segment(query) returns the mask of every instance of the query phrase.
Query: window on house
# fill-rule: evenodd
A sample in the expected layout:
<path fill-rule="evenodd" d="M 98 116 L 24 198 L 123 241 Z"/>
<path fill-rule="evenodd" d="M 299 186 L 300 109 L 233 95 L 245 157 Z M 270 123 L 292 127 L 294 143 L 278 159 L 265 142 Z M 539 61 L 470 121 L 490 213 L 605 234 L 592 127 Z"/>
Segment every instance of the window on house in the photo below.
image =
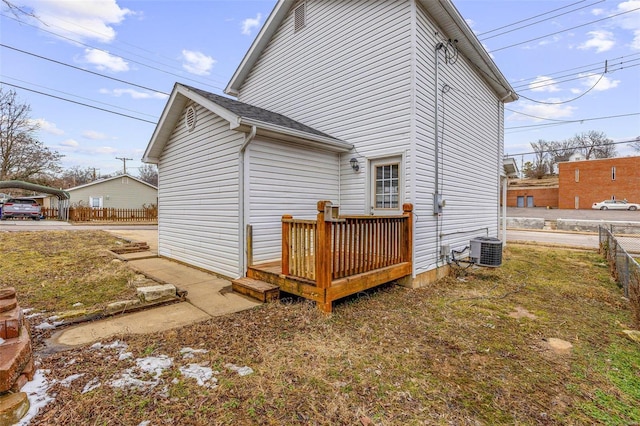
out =
<path fill-rule="evenodd" d="M 103 203 L 102 202 L 102 197 L 90 197 L 89 202 L 91 208 L 102 208 Z"/>
<path fill-rule="evenodd" d="M 579 182 L 579 169 L 575 169 L 575 182 Z"/>
<path fill-rule="evenodd" d="M 399 162 L 397 163 L 391 163 L 374 165 L 374 205 L 376 209 L 399 209 Z"/>
<path fill-rule="evenodd" d="M 611 178 L 612 180 L 616 180 L 616 168 L 614 165 L 611 170 Z"/>
<path fill-rule="evenodd" d="M 294 29 L 296 32 L 300 30 L 305 27 L 306 21 L 306 3 L 302 1 L 294 10 Z"/>

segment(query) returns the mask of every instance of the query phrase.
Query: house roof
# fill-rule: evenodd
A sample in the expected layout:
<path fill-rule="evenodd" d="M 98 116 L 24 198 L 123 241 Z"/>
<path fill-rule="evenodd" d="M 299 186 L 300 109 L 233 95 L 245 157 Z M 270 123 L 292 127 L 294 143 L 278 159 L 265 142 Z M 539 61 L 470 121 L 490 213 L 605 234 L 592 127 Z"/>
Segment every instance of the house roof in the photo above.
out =
<path fill-rule="evenodd" d="M 76 190 L 88 187 L 97 185 L 114 180 L 119 178 L 126 177 L 132 179 L 153 189 L 157 191 L 157 187 L 146 182 L 127 173 L 128 174 L 122 174 L 107 178 L 101 179 L 85 184 L 73 187 L 65 190 L 69 192 Z"/>
<path fill-rule="evenodd" d="M 456 8 L 450 0 L 416 0 L 424 7 L 448 38 L 457 40 L 457 48 L 479 71 L 487 83 L 502 101 L 506 103 L 518 100 L 518 96 Z M 225 93 L 237 96 L 244 81 L 293 5 L 298 0 L 279 0 L 271 13 L 225 89 Z"/>
<path fill-rule="evenodd" d="M 171 135 L 187 104 L 192 101 L 197 103 L 229 122 L 230 129 L 244 132 L 248 132 L 255 128 L 258 135 L 315 146 L 339 152 L 346 152 L 353 148 L 351 144 L 326 134 L 280 114 L 186 85 L 176 83 L 150 141 L 143 156 L 143 162 L 157 163 L 164 147 Z"/>

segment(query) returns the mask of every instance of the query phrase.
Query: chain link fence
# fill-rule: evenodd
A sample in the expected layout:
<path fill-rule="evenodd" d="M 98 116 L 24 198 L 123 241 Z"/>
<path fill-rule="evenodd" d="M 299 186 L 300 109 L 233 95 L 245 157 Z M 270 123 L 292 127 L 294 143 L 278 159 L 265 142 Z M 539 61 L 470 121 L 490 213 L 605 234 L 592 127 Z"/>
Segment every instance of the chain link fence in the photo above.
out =
<path fill-rule="evenodd" d="M 628 224 L 620 225 L 610 224 L 609 227 L 611 233 L 624 248 L 629 253 L 637 259 L 640 258 L 640 225 L 632 225 Z"/>
<path fill-rule="evenodd" d="M 632 314 L 635 327 L 640 329 L 640 265 L 637 260 L 640 259 L 640 232 L 635 237 L 628 234 L 629 233 L 618 236 L 614 235 L 613 231 L 601 226 L 599 229 L 599 241 L 600 253 L 605 255 L 608 261 L 612 275 L 623 289 L 625 297 L 629 299 Z M 636 251 L 634 257 L 629 252 L 633 253 L 634 247 Z"/>

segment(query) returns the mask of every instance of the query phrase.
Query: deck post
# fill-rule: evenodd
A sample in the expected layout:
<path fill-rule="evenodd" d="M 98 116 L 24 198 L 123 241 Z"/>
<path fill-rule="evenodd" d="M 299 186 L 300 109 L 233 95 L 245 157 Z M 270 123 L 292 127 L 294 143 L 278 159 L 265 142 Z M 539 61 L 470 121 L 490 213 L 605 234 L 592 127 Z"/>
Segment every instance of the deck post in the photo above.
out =
<path fill-rule="evenodd" d="M 247 267 L 253 266 L 253 238 L 252 225 L 248 224 L 247 223 L 246 227 L 247 261 Z"/>
<path fill-rule="evenodd" d="M 405 238 L 404 239 L 404 262 L 412 262 L 413 240 L 413 204 L 409 203 L 405 203 L 403 206 L 403 216 L 407 217 L 404 223 L 405 228 L 404 231 Z"/>
<path fill-rule="evenodd" d="M 294 217 L 291 215 L 286 215 L 286 214 L 282 216 L 282 252 L 281 256 L 282 272 L 283 275 L 290 275 L 289 262 L 290 258 L 291 236 L 291 224 L 289 221 Z"/>
<path fill-rule="evenodd" d="M 324 303 L 318 302 L 318 305 L 321 310 L 328 313 L 331 312 L 332 306 L 331 300 L 326 301 L 326 291 L 331 285 L 331 223 L 325 221 L 325 216 L 324 214 L 326 205 L 331 205 L 331 201 L 318 201 L 317 206 L 318 211 L 317 218 L 317 235 L 316 233 L 317 242 L 315 259 L 316 275 L 316 286 L 324 291 L 325 295 L 325 299 Z"/>

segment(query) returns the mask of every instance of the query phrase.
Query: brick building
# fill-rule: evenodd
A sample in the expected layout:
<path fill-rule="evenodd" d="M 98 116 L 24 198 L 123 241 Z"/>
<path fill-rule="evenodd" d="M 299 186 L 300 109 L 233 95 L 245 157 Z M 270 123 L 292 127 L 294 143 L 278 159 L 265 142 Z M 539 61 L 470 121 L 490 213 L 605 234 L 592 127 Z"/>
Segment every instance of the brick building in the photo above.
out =
<path fill-rule="evenodd" d="M 558 164 L 559 168 L 559 192 L 558 207 L 562 209 L 590 209 L 593 203 L 609 199 L 626 199 L 631 202 L 640 203 L 640 156 L 626 157 L 563 162 Z"/>

